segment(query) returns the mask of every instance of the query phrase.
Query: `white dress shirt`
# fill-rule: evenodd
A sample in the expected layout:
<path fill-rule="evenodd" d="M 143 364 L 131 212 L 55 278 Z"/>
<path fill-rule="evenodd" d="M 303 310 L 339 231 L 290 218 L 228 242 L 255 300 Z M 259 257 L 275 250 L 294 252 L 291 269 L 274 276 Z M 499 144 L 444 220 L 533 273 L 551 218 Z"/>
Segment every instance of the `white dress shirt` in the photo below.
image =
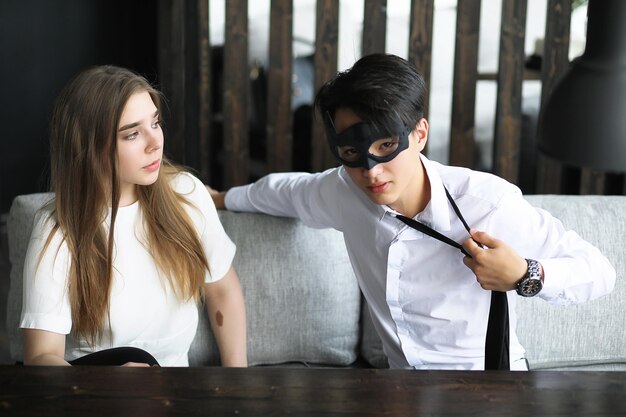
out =
<path fill-rule="evenodd" d="M 110 297 L 110 305 L 102 340 L 95 346 L 90 346 L 83 340 L 76 340 L 71 333 L 66 339 L 66 360 L 70 361 L 90 353 L 112 347 L 131 346 L 143 349 L 153 355 L 162 366 L 188 366 L 188 352 L 196 332 L 198 320 L 198 309 L 193 298 L 183 302 L 177 297 L 158 269 L 147 245 L 140 204 L 136 203 L 118 209 L 114 232 L 113 279 Z M 25 261 L 23 306 L 20 327 L 45 330 L 61 334 L 70 334 L 72 323 L 68 289 L 68 279 L 70 260 L 68 246 L 62 241 L 60 232 L 56 233 L 40 262 L 40 254 L 53 224 L 47 211 L 39 211 L 36 218 Z M 177 176 L 172 182 L 174 190 L 186 197 L 193 207 L 186 206 L 186 210 L 196 229 L 210 268 L 205 277 L 205 283 L 220 280 L 229 269 L 235 254 L 235 245 L 226 234 L 220 222 L 213 202 L 204 186 L 198 179 L 186 172 Z M 110 213 L 105 221 L 107 228 L 110 223 Z"/>
<path fill-rule="evenodd" d="M 232 188 L 226 195 L 225 206 L 232 211 L 254 211 L 283 216 L 297 217 L 314 228 L 332 227 L 343 232 L 348 253 L 361 289 L 368 303 L 373 320 L 391 368 L 446 369 L 484 369 L 484 348 L 491 292 L 481 289 L 472 271 L 463 264 L 463 256 L 460 251 L 410 228 L 396 218 L 392 209 L 373 203 L 351 180 L 342 166 L 318 174 L 297 173 L 271 174 L 250 185 Z M 595 247 L 581 239 L 575 232 L 564 230 L 562 223 L 543 210 L 534 208 L 528 204 L 517 187 L 496 176 L 463 168 L 445 166 L 422 157 L 431 188 L 431 202 L 414 218 L 460 243 L 470 237 L 446 198 L 444 183 L 470 227 L 484 231 L 513 247 L 521 257 L 537 259 L 543 266 L 545 274 L 544 288 L 538 296 L 553 303 L 579 303 L 604 295 L 612 290 L 615 280 L 615 271 L 608 261 Z M 526 369 L 523 360 L 525 352 L 516 335 L 515 292 L 511 290 L 508 294 L 510 321 L 510 359 L 512 369 Z"/>

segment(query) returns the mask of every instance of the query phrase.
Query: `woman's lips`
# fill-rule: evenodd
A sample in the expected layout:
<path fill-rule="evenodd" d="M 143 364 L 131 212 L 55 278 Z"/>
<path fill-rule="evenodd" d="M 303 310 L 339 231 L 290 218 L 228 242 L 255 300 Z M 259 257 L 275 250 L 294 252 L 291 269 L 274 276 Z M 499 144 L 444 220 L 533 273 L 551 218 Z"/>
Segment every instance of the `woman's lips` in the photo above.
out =
<path fill-rule="evenodd" d="M 153 172 L 159 169 L 160 165 L 160 160 L 157 160 L 152 163 L 142 168 L 145 170 L 149 172 Z"/>

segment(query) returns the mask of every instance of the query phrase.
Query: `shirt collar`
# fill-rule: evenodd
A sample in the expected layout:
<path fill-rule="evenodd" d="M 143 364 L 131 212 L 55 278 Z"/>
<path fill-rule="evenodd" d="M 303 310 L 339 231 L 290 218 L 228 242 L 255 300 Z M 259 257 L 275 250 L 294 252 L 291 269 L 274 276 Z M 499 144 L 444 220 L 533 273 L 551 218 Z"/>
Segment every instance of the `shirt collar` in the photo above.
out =
<path fill-rule="evenodd" d="M 430 223 L 432 228 L 440 232 L 450 230 L 450 218 L 449 203 L 445 191 L 444 185 L 438 172 L 432 162 L 422 154 L 420 154 L 421 161 L 425 169 L 430 186 L 431 192 L 431 197 L 430 201 L 423 212 L 418 214 L 417 218 L 426 222 Z"/>
<path fill-rule="evenodd" d="M 431 198 L 425 209 L 414 218 L 427 224 L 434 229 L 441 232 L 450 230 L 450 220 L 448 202 L 442 180 L 433 163 L 427 158 L 420 153 L 421 162 L 425 168 L 431 191 Z M 343 166 L 340 166 L 340 174 L 349 185 L 357 191 L 357 195 L 362 198 L 365 204 L 373 207 L 373 209 L 379 221 L 382 221 L 386 215 L 395 217 L 396 211 L 385 205 L 376 205 L 353 183 Z"/>
<path fill-rule="evenodd" d="M 419 221 L 428 225 L 435 230 L 440 232 L 450 230 L 450 214 L 447 197 L 445 191 L 444 185 L 438 172 L 432 162 L 422 154 L 420 154 L 421 161 L 425 169 L 430 186 L 431 192 L 431 199 L 423 211 L 417 214 L 414 218 Z M 379 221 L 383 220 L 386 214 L 390 216 L 394 216 L 399 213 L 385 205 L 377 206 L 377 210 Z"/>

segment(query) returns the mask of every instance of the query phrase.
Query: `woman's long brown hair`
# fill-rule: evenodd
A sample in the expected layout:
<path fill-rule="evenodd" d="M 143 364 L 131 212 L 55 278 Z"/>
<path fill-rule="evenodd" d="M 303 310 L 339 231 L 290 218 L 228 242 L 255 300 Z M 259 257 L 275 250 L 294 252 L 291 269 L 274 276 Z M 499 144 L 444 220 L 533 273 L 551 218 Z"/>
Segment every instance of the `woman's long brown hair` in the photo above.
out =
<path fill-rule="evenodd" d="M 159 111 L 161 107 L 161 95 L 143 77 L 123 68 L 104 66 L 90 69 L 81 73 L 64 88 L 56 101 L 51 122 L 51 183 L 55 196 L 52 214 L 55 224 L 47 240 L 45 251 L 56 233 L 60 231 L 69 251 L 71 263 L 68 280 L 72 319 L 72 333 L 93 346 L 101 339 L 108 314 L 113 271 L 114 230 L 120 195 L 117 161 L 117 131 L 125 104 L 133 94 L 148 91 Z M 202 290 L 208 263 L 196 230 L 184 207 L 191 204 L 171 188 L 170 180 L 181 171 L 164 158 L 158 180 L 150 186 L 137 186 L 139 204 L 142 211 L 149 249 L 158 268 L 181 300 L 197 299 Z M 106 229 L 105 222 L 110 206 L 111 210 L 110 226 Z"/>

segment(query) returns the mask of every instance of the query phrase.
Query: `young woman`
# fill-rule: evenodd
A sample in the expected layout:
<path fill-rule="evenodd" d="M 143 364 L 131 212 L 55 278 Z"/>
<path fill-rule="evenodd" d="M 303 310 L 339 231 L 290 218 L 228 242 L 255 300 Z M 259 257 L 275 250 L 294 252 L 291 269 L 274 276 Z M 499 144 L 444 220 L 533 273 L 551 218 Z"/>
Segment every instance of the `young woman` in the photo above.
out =
<path fill-rule="evenodd" d="M 199 180 L 171 164 L 163 155 L 164 140 L 160 116 L 160 94 L 143 78 L 124 68 L 105 66 L 83 71 L 64 88 L 57 100 L 51 122 L 51 171 L 54 200 L 37 214 L 26 258 L 24 274 L 24 301 L 20 327 L 24 329 L 24 364 L 54 365 L 85 364 L 187 366 L 189 349 L 198 324 L 197 302 L 204 300 L 223 366 L 247 366 L 245 308 L 238 277 L 232 266 L 235 246 L 223 230 L 210 196 Z"/>

